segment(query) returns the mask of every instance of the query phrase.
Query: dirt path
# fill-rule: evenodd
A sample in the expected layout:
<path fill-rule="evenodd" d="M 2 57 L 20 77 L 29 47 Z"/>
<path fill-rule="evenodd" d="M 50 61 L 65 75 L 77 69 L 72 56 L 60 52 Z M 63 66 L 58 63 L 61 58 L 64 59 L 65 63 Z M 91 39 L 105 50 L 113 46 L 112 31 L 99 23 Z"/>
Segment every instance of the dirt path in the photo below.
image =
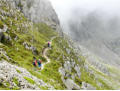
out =
<path fill-rule="evenodd" d="M 47 62 L 42 64 L 42 66 L 41 70 L 45 68 L 43 67 L 50 62 L 50 60 L 48 56 L 47 55 L 48 50 L 52 49 L 51 48 L 47 48 L 49 47 L 45 48 L 43 51 L 43 54 L 42 54 L 45 59 L 46 57 Z M 52 37 L 50 41 L 52 45 L 52 41 L 58 36 L 53 36 L 55 37 Z"/>

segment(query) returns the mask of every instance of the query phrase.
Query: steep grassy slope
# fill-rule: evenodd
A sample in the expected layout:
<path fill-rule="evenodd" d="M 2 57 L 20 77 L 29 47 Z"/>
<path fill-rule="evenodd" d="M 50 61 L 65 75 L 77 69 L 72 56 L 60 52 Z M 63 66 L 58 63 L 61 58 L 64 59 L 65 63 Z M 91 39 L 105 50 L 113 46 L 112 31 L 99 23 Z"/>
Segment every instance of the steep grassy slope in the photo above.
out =
<path fill-rule="evenodd" d="M 44 46 L 45 46 L 47 41 L 50 40 L 51 37 L 56 35 L 56 33 L 51 28 L 44 24 L 43 23 L 39 24 L 34 24 L 34 25 L 23 16 L 23 14 L 16 10 L 14 10 L 11 12 L 9 11 L 12 10 L 10 7 L 5 7 L 6 3 L 1 5 L 3 6 L 1 7 L 2 11 L 4 11 L 6 15 L 1 14 L 0 21 L 1 22 L 1 26 L 5 26 L 6 25 L 8 27 L 6 32 L 4 32 L 4 36 L 9 36 L 11 37 L 9 41 L 4 38 L 3 37 L 2 44 L 0 46 L 6 50 L 4 51 L 7 51 L 8 56 L 12 58 L 16 63 L 24 67 L 28 67 L 28 69 L 31 64 L 32 60 L 31 60 L 33 56 L 34 56 L 31 50 L 27 50 L 23 45 L 24 42 L 26 42 L 28 46 L 34 46 L 36 49 L 36 53 L 38 55 L 34 55 L 36 56 L 38 58 L 40 55 Z M 14 13 L 13 14 L 12 16 L 8 16 L 10 13 Z M 23 66 L 23 60 L 25 64 Z M 9 14 L 6 14 L 7 13 Z"/>
<path fill-rule="evenodd" d="M 57 36 L 57 33 L 55 31 L 45 24 L 42 23 L 38 24 L 34 24 L 25 18 L 23 14 L 16 9 L 14 9 L 6 2 L 1 2 L 0 13 L 0 28 L 1 28 L 3 32 L 5 27 L 6 27 L 6 31 L 1 33 L 3 36 L 1 38 L 0 48 L 4 49 L 2 50 L 7 52 L 6 53 L 5 55 L 1 50 L 2 54 L 0 56 L 0 60 L 4 59 L 10 62 L 11 63 L 15 64 L 24 68 L 25 68 L 30 71 L 32 70 L 33 72 L 33 67 L 32 63 L 33 59 L 33 56 L 37 58 L 37 59 L 39 58 L 43 60 L 44 63 L 46 60 L 42 55 L 43 48 L 46 47 L 47 40 L 48 42 L 53 36 Z M 1 82 L 0 88 L 3 89 L 5 88 Z M 7 57 L 7 55 L 10 58 L 9 60 Z M 25 43 L 26 45 L 23 44 Z M 32 48 L 34 49 L 29 49 Z"/>

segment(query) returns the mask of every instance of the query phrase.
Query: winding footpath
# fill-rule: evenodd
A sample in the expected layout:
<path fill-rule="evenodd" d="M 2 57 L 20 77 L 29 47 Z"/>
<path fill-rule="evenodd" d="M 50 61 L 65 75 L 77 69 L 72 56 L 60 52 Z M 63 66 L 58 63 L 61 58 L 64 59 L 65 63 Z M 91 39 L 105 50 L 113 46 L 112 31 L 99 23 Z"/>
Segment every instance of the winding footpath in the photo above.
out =
<path fill-rule="evenodd" d="M 42 64 L 42 66 L 41 70 L 45 68 L 43 67 L 50 62 L 50 60 L 48 56 L 47 55 L 48 50 L 52 49 L 51 48 L 47 48 L 49 47 L 45 48 L 43 51 L 43 55 L 42 53 L 43 57 L 47 60 L 47 62 Z M 58 36 L 53 36 L 55 37 L 52 37 L 50 41 L 52 45 L 52 41 Z"/>

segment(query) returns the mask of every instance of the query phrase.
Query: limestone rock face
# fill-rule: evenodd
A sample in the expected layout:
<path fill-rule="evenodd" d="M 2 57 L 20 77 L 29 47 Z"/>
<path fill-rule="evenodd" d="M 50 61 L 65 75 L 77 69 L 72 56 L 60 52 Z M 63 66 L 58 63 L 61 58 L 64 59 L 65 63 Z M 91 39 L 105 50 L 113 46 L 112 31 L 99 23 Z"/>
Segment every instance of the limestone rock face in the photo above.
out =
<path fill-rule="evenodd" d="M 79 86 L 71 79 L 67 77 L 69 76 L 66 76 L 66 73 L 64 68 L 60 68 L 59 71 L 62 76 L 61 78 L 63 82 L 69 91 L 70 90 L 74 90 L 72 89 L 76 90 L 80 90 L 80 86 Z M 65 75 L 67 78 L 65 80 Z"/>
<path fill-rule="evenodd" d="M 30 20 L 36 23 L 41 23 L 39 22 L 45 23 L 50 26 L 54 29 L 56 30 L 56 29 L 60 28 L 59 25 L 59 20 L 57 15 L 51 4 L 49 0 L 4 0 L 2 1 L 6 1 L 11 2 L 9 3 L 13 6 L 11 7 L 17 8 L 22 12 L 23 12 L 24 15 Z"/>
<path fill-rule="evenodd" d="M 5 83 L 9 83 L 10 84 L 9 88 L 13 88 L 17 86 L 18 86 L 19 89 L 33 89 L 31 90 L 35 89 L 39 90 L 40 88 L 37 86 L 47 86 L 49 90 L 50 89 L 55 89 L 53 87 L 45 83 L 40 79 L 36 78 L 36 77 L 31 75 L 26 69 L 20 67 L 10 64 L 7 62 L 3 60 L 1 61 L 0 62 L 0 83 L 4 83 L 5 86 Z M 36 84 L 32 84 L 28 82 L 25 78 L 26 77 L 33 80 L 35 83 Z M 15 78 L 16 78 L 18 82 L 18 84 L 17 84 L 12 80 Z"/>

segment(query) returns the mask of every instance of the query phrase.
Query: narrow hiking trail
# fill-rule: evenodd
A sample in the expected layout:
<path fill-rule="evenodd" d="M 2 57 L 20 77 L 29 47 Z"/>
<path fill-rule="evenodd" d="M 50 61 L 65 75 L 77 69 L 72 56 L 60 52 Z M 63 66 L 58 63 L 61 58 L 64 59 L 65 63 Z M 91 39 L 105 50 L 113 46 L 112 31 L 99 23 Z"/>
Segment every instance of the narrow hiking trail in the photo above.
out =
<path fill-rule="evenodd" d="M 43 51 L 43 55 L 42 53 L 43 57 L 47 60 L 47 62 L 42 64 L 42 66 L 41 70 L 45 68 L 43 67 L 50 62 L 50 60 L 48 56 L 47 55 L 48 50 L 52 49 L 51 48 L 47 48 L 49 47 L 45 48 Z M 58 36 L 53 36 L 55 37 L 52 37 L 50 41 L 52 46 L 52 41 Z"/>

